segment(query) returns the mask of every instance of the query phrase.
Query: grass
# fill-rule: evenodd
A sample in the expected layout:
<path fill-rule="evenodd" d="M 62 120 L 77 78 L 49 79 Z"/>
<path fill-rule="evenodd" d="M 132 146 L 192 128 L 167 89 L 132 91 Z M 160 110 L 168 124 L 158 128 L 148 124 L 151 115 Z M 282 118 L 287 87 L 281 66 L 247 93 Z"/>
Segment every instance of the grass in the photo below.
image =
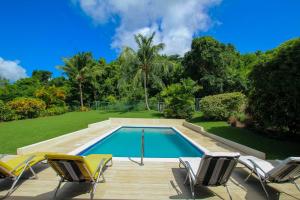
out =
<path fill-rule="evenodd" d="M 267 137 L 263 135 L 254 132 L 247 129 L 232 127 L 227 122 L 221 121 L 205 121 L 201 114 L 197 114 L 191 121 L 193 123 L 201 126 L 208 132 L 236 142 L 258 150 L 266 153 L 268 159 L 283 159 L 289 156 L 300 156 L 300 147 L 299 142 L 285 141 Z"/>
<path fill-rule="evenodd" d="M 152 118 L 158 118 L 163 117 L 158 113 L 153 111 L 121 112 L 109 112 L 92 111 L 88 112 L 72 112 L 57 116 L 47 117 L 32 119 L 0 123 L 0 139 L 1 137 L 0 153 L 16 153 L 17 148 L 41 141 L 81 129 L 86 128 L 88 124 L 108 119 L 109 117 Z M 205 121 L 200 114 L 196 114 L 191 122 L 204 127 L 209 132 L 214 134 L 245 145 L 266 153 L 268 159 L 282 159 L 291 156 L 300 156 L 300 145 L 296 142 L 285 141 L 273 139 L 255 133 L 246 129 L 236 128 L 229 126 L 225 121 Z"/>
<path fill-rule="evenodd" d="M 120 117 L 127 118 L 125 117 L 138 118 L 155 118 L 160 117 L 160 114 L 156 112 L 141 111 L 137 112 L 107 112 L 92 111 L 88 112 L 70 112 L 62 115 L 32 119 L 22 120 L 17 121 L 5 122 L 0 123 L 0 139 L 1 137 L 0 153 L 16 153 L 16 149 L 20 147 L 28 145 L 41 141 L 45 140 L 81 129 L 86 128 L 88 124 L 97 122 L 105 120 L 111 117 Z"/>

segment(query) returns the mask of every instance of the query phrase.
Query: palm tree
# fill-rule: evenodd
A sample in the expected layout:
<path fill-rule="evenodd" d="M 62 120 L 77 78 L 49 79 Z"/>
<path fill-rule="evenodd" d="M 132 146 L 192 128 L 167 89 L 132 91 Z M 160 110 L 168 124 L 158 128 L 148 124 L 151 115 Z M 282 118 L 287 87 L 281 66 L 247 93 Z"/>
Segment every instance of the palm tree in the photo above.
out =
<path fill-rule="evenodd" d="M 153 44 L 153 39 L 155 35 L 154 31 L 149 37 L 139 34 L 134 36 L 136 42 L 138 46 L 138 50 L 136 51 L 128 47 L 125 48 L 122 53 L 120 58 L 123 66 L 121 67 L 128 67 L 132 69 L 128 70 L 135 74 L 132 81 L 137 82 L 142 79 L 143 83 L 144 90 L 146 109 L 150 110 L 148 102 L 148 96 L 147 85 L 150 77 L 155 81 L 159 81 L 158 77 L 153 73 L 158 67 L 162 66 L 160 60 L 158 59 L 159 51 L 164 48 L 164 44 L 160 43 L 156 45 Z"/>
<path fill-rule="evenodd" d="M 59 69 L 63 70 L 65 74 L 69 77 L 70 80 L 74 80 L 78 85 L 80 97 L 80 101 L 81 109 L 82 110 L 84 105 L 83 100 L 83 85 L 86 80 L 88 76 L 90 76 L 92 70 L 95 63 L 93 59 L 92 54 L 89 52 L 83 52 L 77 54 L 71 58 L 67 58 L 63 59 L 63 60 L 65 64 L 64 66 L 58 66 Z"/>
<path fill-rule="evenodd" d="M 96 102 L 98 95 L 99 94 L 97 94 L 100 88 L 99 78 L 104 74 L 104 67 L 106 64 L 104 60 L 105 59 L 101 59 L 97 62 L 98 61 L 94 61 L 94 63 L 89 71 L 86 76 L 89 80 L 89 82 L 93 89 L 93 93 L 94 99 Z"/>

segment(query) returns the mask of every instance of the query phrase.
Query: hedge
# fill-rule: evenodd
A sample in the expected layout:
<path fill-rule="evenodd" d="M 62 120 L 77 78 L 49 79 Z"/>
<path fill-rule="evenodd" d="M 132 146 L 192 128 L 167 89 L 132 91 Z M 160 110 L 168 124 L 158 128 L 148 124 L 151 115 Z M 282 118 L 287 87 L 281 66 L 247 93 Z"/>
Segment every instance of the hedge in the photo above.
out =
<path fill-rule="evenodd" d="M 226 93 L 215 95 L 207 96 L 201 99 L 200 102 L 200 108 L 203 113 L 205 118 L 209 119 L 222 120 L 226 120 L 230 117 L 243 112 L 245 108 L 247 100 L 245 95 L 239 92 L 236 92 L 232 93 Z"/>

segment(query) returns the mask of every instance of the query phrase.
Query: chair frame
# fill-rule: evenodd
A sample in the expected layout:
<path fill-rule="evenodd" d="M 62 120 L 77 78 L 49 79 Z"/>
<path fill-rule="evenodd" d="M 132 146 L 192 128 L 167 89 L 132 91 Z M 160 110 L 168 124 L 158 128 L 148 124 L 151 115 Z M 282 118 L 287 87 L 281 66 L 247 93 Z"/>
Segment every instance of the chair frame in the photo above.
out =
<path fill-rule="evenodd" d="M 32 160 L 35 156 L 33 156 L 35 155 L 31 156 L 27 159 L 24 161 L 20 163 L 14 168 L 10 171 L 8 171 L 9 177 L 5 177 L 4 179 L 10 178 L 14 181 L 12 185 L 4 197 L 5 198 L 9 196 L 15 191 L 16 187 L 15 187 L 18 182 L 26 170 L 29 168 L 30 171 L 33 175 L 33 179 L 38 179 L 38 177 L 37 175 L 30 165 L 30 164 Z M 23 166 L 21 173 L 17 176 L 13 173 L 17 169 L 24 164 L 24 168 Z M 6 170 L 5 168 L 2 169 Z"/>
<path fill-rule="evenodd" d="M 192 177 L 192 176 L 196 177 L 196 176 L 191 167 L 189 163 L 188 162 L 184 162 L 184 164 L 181 160 L 179 163 L 179 167 L 181 168 L 185 168 L 187 170 L 187 174 L 185 179 L 184 184 L 187 184 L 188 179 L 190 184 L 190 188 L 192 195 L 193 199 L 195 199 L 195 192 L 194 187 L 197 185 Z M 232 199 L 232 197 L 228 187 L 226 183 L 225 184 L 221 185 L 225 187 L 227 192 L 230 199 Z M 181 166 L 182 164 L 183 166 L 183 167 Z M 212 187 L 214 186 L 209 186 Z"/>
<path fill-rule="evenodd" d="M 260 182 L 267 197 L 269 200 L 269 194 L 266 188 L 267 183 L 272 182 L 268 180 L 267 172 L 266 172 L 260 167 L 254 161 L 250 159 L 246 159 L 248 160 L 252 163 L 254 167 L 251 169 L 246 165 L 239 161 L 240 163 L 250 169 L 251 171 L 247 177 L 243 180 L 246 182 L 250 177 L 253 173 L 257 176 Z M 300 175 L 294 178 L 291 177 L 289 181 L 286 181 L 293 183 L 300 192 L 300 188 L 299 185 L 294 181 L 297 180 L 299 178 L 300 178 Z M 264 177 L 263 177 L 259 174 L 258 169 L 262 171 L 264 175 Z"/>
<path fill-rule="evenodd" d="M 111 158 L 108 162 L 112 162 L 111 163 L 110 165 L 103 165 L 105 159 L 101 159 L 96 170 L 95 170 L 94 174 L 91 174 L 87 167 L 85 163 L 83 165 L 85 170 L 88 172 L 91 184 L 92 185 L 90 191 L 90 199 L 93 199 L 97 184 L 101 182 L 100 180 L 99 182 L 100 177 L 102 177 L 102 182 L 104 182 L 106 181 L 104 176 L 104 172 L 103 170 L 105 166 L 112 166 L 113 164 L 113 162 Z M 62 183 L 65 182 L 70 182 L 70 181 L 64 179 L 61 175 L 62 174 L 57 173 L 57 175 L 61 178 L 58 185 L 55 190 L 53 198 L 55 199 L 57 195 L 58 191 L 61 186 Z M 94 178 L 97 173 L 98 173 L 96 180 L 95 178 Z M 71 182 L 76 182 L 77 181 L 73 181 Z M 51 165 L 50 162 L 49 164 Z M 90 181 L 85 181 L 88 182 Z"/>

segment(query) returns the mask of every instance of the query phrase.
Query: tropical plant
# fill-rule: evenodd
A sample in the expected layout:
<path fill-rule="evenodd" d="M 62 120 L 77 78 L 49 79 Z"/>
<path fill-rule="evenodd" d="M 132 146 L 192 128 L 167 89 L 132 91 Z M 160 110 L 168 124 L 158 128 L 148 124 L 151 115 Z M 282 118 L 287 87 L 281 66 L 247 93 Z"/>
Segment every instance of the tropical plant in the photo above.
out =
<path fill-rule="evenodd" d="M 149 79 L 157 83 L 162 83 L 158 76 L 153 72 L 156 70 L 161 70 L 163 66 L 162 62 L 158 59 L 159 51 L 165 47 L 163 43 L 156 44 L 158 45 L 153 44 L 153 40 L 155 35 L 154 31 L 149 37 L 139 34 L 134 36 L 138 47 L 137 52 L 127 46 L 122 53 L 120 58 L 122 65 L 121 70 L 124 69 L 123 74 L 123 80 L 127 80 L 132 79 L 134 83 L 143 82 L 144 94 L 146 109 L 150 110 L 148 99 L 148 87 Z"/>
<path fill-rule="evenodd" d="M 77 54 L 71 58 L 67 58 L 63 59 L 63 60 L 65 64 L 64 66 L 58 66 L 59 69 L 63 70 L 70 80 L 75 82 L 78 86 L 79 91 L 80 101 L 81 110 L 83 110 L 84 105 L 83 98 L 83 84 L 88 80 L 86 80 L 91 74 L 95 65 L 92 55 L 90 52 L 83 52 Z"/>
<path fill-rule="evenodd" d="M 185 79 L 180 82 L 181 83 L 172 84 L 164 89 L 161 93 L 161 96 L 164 100 L 165 105 L 165 109 L 163 111 L 165 117 L 172 118 L 178 118 L 191 119 L 194 111 L 193 104 L 194 106 L 194 95 L 195 93 L 198 89 L 198 87 L 194 81 L 190 79 Z"/>

